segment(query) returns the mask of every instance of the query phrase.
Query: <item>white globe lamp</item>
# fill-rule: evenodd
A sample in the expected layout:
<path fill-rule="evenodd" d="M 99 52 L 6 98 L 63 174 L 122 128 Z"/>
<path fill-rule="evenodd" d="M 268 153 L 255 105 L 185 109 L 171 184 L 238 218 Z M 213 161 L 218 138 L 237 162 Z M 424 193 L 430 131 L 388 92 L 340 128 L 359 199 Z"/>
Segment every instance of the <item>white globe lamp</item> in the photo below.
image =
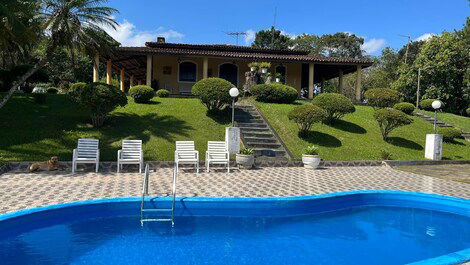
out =
<path fill-rule="evenodd" d="M 232 98 L 232 127 L 234 127 L 234 110 L 235 98 L 239 96 L 239 90 L 235 87 L 234 87 L 229 90 L 229 93 Z"/>
<path fill-rule="evenodd" d="M 441 101 L 437 100 L 436 100 L 432 102 L 432 106 L 435 110 L 440 109 L 442 105 Z"/>

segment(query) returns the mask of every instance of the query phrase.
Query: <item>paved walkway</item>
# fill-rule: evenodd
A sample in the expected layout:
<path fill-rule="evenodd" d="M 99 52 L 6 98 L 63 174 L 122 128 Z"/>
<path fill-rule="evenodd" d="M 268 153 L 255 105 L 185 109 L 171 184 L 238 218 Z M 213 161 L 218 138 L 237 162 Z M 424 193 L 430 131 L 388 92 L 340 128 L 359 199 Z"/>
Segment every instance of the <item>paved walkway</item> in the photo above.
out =
<path fill-rule="evenodd" d="M 457 181 L 460 182 L 470 184 L 470 164 L 445 164 L 443 165 L 428 165 L 406 166 L 399 166 L 393 167 L 396 169 L 409 172 L 430 176 L 447 180 Z"/>
<path fill-rule="evenodd" d="M 202 173 L 198 175 L 191 173 L 183 173 L 179 175 L 178 184 L 178 196 L 221 197 L 282 197 L 291 196 L 314 195 L 354 190 L 397 190 L 439 194 L 470 199 L 470 184 L 459 183 L 396 170 L 385 166 L 365 167 L 331 167 L 326 169 L 310 170 L 299 167 L 275 167 L 252 170 L 237 170 L 228 174 L 223 171 L 212 173 Z M 30 208 L 61 203 L 107 198 L 139 197 L 141 193 L 142 175 L 137 173 L 79 173 L 75 175 L 62 172 L 32 174 L 26 173 L 6 173 L 0 176 L 0 214 Z M 167 195 L 171 190 L 172 168 L 163 168 L 152 172 L 150 176 L 152 185 L 151 192 L 163 196 Z"/>

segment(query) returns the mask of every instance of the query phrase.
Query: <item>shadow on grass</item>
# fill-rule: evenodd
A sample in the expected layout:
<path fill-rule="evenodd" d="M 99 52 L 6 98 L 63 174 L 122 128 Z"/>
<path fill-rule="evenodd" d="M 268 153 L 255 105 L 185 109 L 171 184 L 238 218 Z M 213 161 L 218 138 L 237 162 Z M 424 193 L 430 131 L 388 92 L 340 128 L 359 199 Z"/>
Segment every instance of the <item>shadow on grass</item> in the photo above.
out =
<path fill-rule="evenodd" d="M 453 140 L 443 140 L 444 143 L 458 145 L 465 145 L 465 144 L 455 140 L 456 139 L 451 139 Z M 462 137 L 461 139 L 463 139 Z"/>
<path fill-rule="evenodd" d="M 335 122 L 329 125 L 330 126 L 337 129 L 347 132 L 358 134 L 364 134 L 368 132 L 362 127 L 354 123 L 348 121 L 342 120 L 336 120 Z"/>
<path fill-rule="evenodd" d="M 416 150 L 423 150 L 423 146 L 413 141 L 400 137 L 388 137 L 387 142 L 390 144 L 400 147 L 408 148 Z"/>
<path fill-rule="evenodd" d="M 232 111 L 231 107 L 227 107 L 220 111 L 207 111 L 206 113 L 207 117 L 211 118 L 213 120 L 219 124 L 227 124 L 231 123 L 231 111 Z"/>
<path fill-rule="evenodd" d="M 327 147 L 338 147 L 342 146 L 342 145 L 341 141 L 337 138 L 331 135 L 316 131 L 311 131 L 304 133 L 300 133 L 298 134 L 299 138 L 300 138 L 312 144 Z"/>

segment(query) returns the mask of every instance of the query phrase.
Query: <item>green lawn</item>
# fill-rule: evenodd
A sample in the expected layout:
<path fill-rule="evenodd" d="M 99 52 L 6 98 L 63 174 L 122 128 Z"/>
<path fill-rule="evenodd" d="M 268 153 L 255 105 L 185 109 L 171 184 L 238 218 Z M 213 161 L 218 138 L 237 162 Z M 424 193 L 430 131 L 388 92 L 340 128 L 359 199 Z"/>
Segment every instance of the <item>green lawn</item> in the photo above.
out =
<path fill-rule="evenodd" d="M 380 150 L 387 150 L 392 154 L 393 159 L 408 160 L 424 160 L 425 135 L 432 132 L 433 128 L 431 124 L 413 116 L 414 124 L 398 128 L 391 133 L 389 143 L 382 140 L 378 126 L 373 117 L 374 110 L 370 107 L 356 106 L 356 112 L 345 116 L 342 120 L 331 126 L 320 124 L 315 124 L 310 134 L 303 138 L 299 137 L 296 124 L 288 120 L 287 113 L 297 105 L 291 104 L 273 104 L 256 102 L 255 103 L 277 132 L 289 149 L 297 159 L 301 158 L 302 151 L 306 146 L 314 144 L 319 147 L 322 158 L 328 160 L 357 160 L 380 159 Z M 455 143 L 444 143 L 443 152 L 444 159 L 470 159 L 470 143 L 462 139 L 458 139 Z M 297 104 L 307 104 L 298 100 Z"/>
<path fill-rule="evenodd" d="M 63 95 L 49 95 L 46 104 L 40 105 L 33 103 L 32 97 L 28 95 L 15 95 L 4 108 L 0 109 L 0 161 L 22 161 L 45 160 L 56 154 L 62 160 L 71 160 L 72 150 L 75 146 L 78 138 L 89 137 L 100 139 L 101 161 L 114 161 L 122 139 L 126 138 L 135 139 L 142 139 L 144 143 L 144 156 L 146 160 L 173 160 L 175 140 L 194 140 L 202 161 L 204 157 L 208 140 L 224 140 L 225 128 L 229 123 L 229 115 L 222 120 L 209 118 L 206 114 L 206 109 L 197 99 L 154 98 L 151 104 L 135 104 L 131 98 L 126 107 L 116 109 L 112 114 L 104 127 L 97 129 L 90 127 L 88 113 L 80 109 Z"/>
<path fill-rule="evenodd" d="M 438 112 L 438 120 L 460 128 L 467 132 L 470 132 L 470 117 L 466 117 L 457 115 L 450 113 L 448 113 Z M 434 117 L 434 112 L 419 110 L 421 112 L 431 117 Z"/>

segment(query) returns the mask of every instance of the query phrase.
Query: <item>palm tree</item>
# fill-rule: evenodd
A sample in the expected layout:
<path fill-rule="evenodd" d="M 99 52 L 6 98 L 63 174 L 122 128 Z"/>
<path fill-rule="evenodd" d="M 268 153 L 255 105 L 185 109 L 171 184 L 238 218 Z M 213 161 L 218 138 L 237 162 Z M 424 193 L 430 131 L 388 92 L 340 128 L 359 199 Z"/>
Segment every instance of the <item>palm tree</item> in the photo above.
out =
<path fill-rule="evenodd" d="M 91 55 L 98 52 L 103 53 L 109 52 L 116 43 L 102 28 L 104 26 L 115 28 L 117 24 L 112 15 L 118 11 L 113 8 L 103 6 L 108 0 L 41 0 L 41 11 L 38 17 L 45 35 L 49 37 L 44 54 L 39 59 L 28 72 L 27 72 L 15 83 L 5 96 L 0 103 L 0 108 L 2 108 L 15 91 L 32 75 L 45 64 L 52 54 L 55 49 L 63 47 L 68 48 L 72 61 L 76 52 L 80 51 L 84 51 Z"/>

